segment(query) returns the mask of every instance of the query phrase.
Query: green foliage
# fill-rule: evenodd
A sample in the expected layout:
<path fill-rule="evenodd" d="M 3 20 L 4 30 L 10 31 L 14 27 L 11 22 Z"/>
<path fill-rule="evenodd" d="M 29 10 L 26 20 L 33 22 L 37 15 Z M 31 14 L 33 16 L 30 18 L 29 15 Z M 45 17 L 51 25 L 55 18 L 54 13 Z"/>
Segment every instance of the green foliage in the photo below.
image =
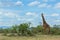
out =
<path fill-rule="evenodd" d="M 0 33 L 3 33 L 3 28 L 0 28 Z"/>
<path fill-rule="evenodd" d="M 60 35 L 60 27 L 59 29 L 58 25 L 57 25 L 53 27 L 51 27 L 51 34 L 58 35 Z"/>
<path fill-rule="evenodd" d="M 31 31 L 35 34 L 39 34 L 38 33 L 42 32 L 43 29 L 41 25 L 36 26 L 38 27 L 31 27 Z"/>
<path fill-rule="evenodd" d="M 6 36 L 8 32 L 8 29 L 4 29 L 3 32 L 4 34 L 2 35 Z"/>
<path fill-rule="evenodd" d="M 10 28 L 12 33 L 17 33 L 17 29 L 18 27 L 19 26 L 15 25 Z"/>
<path fill-rule="evenodd" d="M 22 23 L 24 24 L 20 24 L 19 27 L 18 25 L 19 31 L 21 34 L 22 35 L 26 35 L 27 33 L 28 28 L 29 30 L 29 24 L 25 23 Z"/>
<path fill-rule="evenodd" d="M 15 25 L 9 28 L 4 28 L 6 29 L 0 28 L 0 33 L 4 33 L 5 36 L 8 34 L 12 35 L 23 36 L 32 36 L 38 34 L 48 34 L 43 32 L 43 28 L 42 25 L 38 25 L 35 27 L 30 27 L 30 23 L 23 23 L 19 25 Z M 51 27 L 50 30 L 50 34 L 55 35 L 60 35 L 60 26 L 58 25 L 54 25 L 54 27 Z M 12 34 L 10 34 L 10 33 L 11 33 Z"/>
<path fill-rule="evenodd" d="M 26 23 L 21 24 L 19 25 L 19 29 L 20 31 L 24 31 L 25 30 L 26 31 L 29 27 L 30 26 Z"/>
<path fill-rule="evenodd" d="M 40 32 L 42 32 L 43 28 L 42 25 L 38 25 L 37 27 L 37 31 Z"/>

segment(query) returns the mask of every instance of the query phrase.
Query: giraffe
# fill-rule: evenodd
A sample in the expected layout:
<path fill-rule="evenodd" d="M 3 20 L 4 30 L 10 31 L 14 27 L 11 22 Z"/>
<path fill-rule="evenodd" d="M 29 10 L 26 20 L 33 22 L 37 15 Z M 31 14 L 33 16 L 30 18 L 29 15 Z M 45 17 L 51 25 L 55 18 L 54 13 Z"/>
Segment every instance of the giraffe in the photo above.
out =
<path fill-rule="evenodd" d="M 44 31 L 46 31 L 47 30 L 49 34 L 50 30 L 50 27 L 48 23 L 46 21 L 42 12 L 41 17 L 42 15 L 43 27 Z"/>

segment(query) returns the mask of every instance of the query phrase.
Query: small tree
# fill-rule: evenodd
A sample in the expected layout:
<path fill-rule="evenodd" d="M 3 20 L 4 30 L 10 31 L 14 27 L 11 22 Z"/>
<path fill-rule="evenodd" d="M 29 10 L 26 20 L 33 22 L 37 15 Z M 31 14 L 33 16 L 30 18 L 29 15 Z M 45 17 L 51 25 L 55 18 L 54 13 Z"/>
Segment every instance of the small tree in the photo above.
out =
<path fill-rule="evenodd" d="M 51 27 L 51 34 L 58 35 L 60 35 L 60 26 L 58 25 L 53 25 L 55 26 Z"/>
<path fill-rule="evenodd" d="M 37 27 L 37 31 L 40 32 L 42 32 L 43 28 L 42 25 L 38 25 Z"/>
<path fill-rule="evenodd" d="M 9 29 L 3 29 L 3 33 L 5 34 L 2 35 L 7 36 L 8 30 Z"/>
<path fill-rule="evenodd" d="M 27 33 L 28 27 L 29 29 L 29 24 L 28 23 L 24 23 L 19 25 L 19 30 L 21 34 L 22 35 L 26 35 Z"/>

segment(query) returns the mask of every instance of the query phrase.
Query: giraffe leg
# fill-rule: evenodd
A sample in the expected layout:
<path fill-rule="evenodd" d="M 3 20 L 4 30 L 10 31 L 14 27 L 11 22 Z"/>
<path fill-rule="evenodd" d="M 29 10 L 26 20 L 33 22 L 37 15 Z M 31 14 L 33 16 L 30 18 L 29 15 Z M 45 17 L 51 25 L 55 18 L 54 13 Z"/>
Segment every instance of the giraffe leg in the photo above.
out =
<path fill-rule="evenodd" d="M 44 26 L 43 32 L 45 33 L 46 32 L 46 28 Z"/>
<path fill-rule="evenodd" d="M 50 33 L 50 26 L 48 29 L 48 33 Z"/>
<path fill-rule="evenodd" d="M 47 27 L 46 31 L 48 35 L 50 32 L 50 27 Z"/>

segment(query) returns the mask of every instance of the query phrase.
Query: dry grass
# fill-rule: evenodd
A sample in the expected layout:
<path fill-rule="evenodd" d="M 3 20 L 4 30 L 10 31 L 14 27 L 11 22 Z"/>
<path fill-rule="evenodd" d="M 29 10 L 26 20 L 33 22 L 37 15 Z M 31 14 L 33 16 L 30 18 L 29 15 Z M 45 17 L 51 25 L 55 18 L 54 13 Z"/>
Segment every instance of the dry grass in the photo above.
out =
<path fill-rule="evenodd" d="M 56 35 L 51 36 L 53 35 L 40 35 L 28 37 L 22 36 L 17 36 L 15 37 L 11 36 L 13 37 L 3 36 L 0 35 L 0 40 L 60 40 L 60 36 L 58 35 L 54 36 Z"/>

